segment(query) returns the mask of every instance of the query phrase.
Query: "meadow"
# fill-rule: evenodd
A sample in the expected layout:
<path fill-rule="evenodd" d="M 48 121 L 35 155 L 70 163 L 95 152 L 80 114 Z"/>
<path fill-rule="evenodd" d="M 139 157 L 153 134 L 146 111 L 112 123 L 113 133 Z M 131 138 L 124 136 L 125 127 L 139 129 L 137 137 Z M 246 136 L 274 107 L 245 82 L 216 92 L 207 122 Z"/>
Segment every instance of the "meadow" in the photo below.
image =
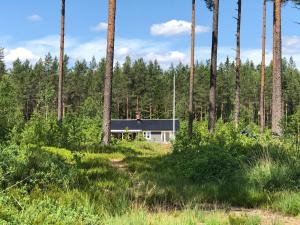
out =
<path fill-rule="evenodd" d="M 241 134 L 230 124 L 218 123 L 215 134 L 210 136 L 206 130 L 206 123 L 196 123 L 193 139 L 186 136 L 184 123 L 174 143 L 167 145 L 156 144 L 143 141 L 115 141 L 110 147 L 98 146 L 76 150 L 47 146 L 39 141 L 28 143 L 23 139 L 17 144 L 12 142 L 1 144 L 1 169 L 0 218 L 1 224 L 146 224 L 250 224 L 299 224 L 300 206 L 300 165 L 299 146 L 293 139 L 272 137 L 271 133 L 260 135 L 256 126 L 248 127 L 246 134 Z M 28 130 L 23 130 L 23 137 L 28 137 Z"/>

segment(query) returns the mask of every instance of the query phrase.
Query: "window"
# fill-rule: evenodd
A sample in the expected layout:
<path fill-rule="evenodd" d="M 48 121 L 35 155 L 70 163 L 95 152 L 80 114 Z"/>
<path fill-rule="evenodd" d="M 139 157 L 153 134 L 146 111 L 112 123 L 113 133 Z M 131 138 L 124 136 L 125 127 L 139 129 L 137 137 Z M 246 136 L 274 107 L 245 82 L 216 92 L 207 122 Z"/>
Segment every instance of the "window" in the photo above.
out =
<path fill-rule="evenodd" d="M 150 131 L 146 131 L 145 133 L 144 131 L 144 137 L 146 140 L 150 140 L 151 138 L 151 132 Z"/>

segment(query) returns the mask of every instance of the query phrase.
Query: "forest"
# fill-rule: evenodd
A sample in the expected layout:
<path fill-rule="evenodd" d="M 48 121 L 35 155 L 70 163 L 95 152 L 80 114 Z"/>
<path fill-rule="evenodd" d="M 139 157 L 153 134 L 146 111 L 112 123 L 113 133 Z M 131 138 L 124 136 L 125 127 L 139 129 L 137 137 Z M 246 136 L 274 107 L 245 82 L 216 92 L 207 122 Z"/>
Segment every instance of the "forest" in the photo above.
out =
<path fill-rule="evenodd" d="M 122 63 L 114 59 L 116 0 L 108 0 L 107 54 L 105 58 L 99 59 L 71 61 L 64 47 L 66 0 L 61 0 L 60 57 L 50 52 L 35 62 L 17 59 L 9 66 L 5 60 L 5 46 L 0 48 L 0 224 L 38 225 L 42 224 L 75 225 L 159 225 L 195 225 L 199 224 L 214 225 L 260 225 L 300 224 L 300 72 L 293 57 L 287 58 L 282 56 L 281 8 L 289 1 L 277 0 L 271 1 L 261 0 L 263 11 L 261 62 L 257 65 L 249 59 L 241 60 L 241 36 L 242 0 L 237 0 L 236 21 L 236 58 L 218 63 L 218 26 L 219 0 L 205 0 L 207 10 L 212 10 L 212 38 L 211 59 L 204 61 L 195 61 L 195 26 L 196 0 L 191 0 L 191 64 L 172 64 L 167 68 L 161 65 L 158 60 L 134 59 L 129 54 Z M 120 140 L 111 135 L 111 119 L 135 120 L 138 112 L 143 119 L 172 119 L 175 115 L 180 121 L 180 128 L 169 144 L 149 142 L 141 135 L 134 139 L 127 135 Z M 270 63 L 266 61 L 266 7 L 268 1 L 273 7 L 273 57 Z M 290 1 L 298 9 L 300 1 Z"/>
<path fill-rule="evenodd" d="M 187 120 L 188 114 L 189 66 L 181 64 L 163 70 L 156 61 L 147 63 L 142 59 L 132 61 L 128 56 L 123 66 L 117 63 L 114 68 L 112 102 L 112 119 L 135 119 L 136 111 L 141 111 L 143 119 L 167 119 L 172 118 L 173 84 L 173 77 L 176 77 L 176 117 L 182 120 Z M 2 112 L 1 127 L 3 132 L 2 139 L 8 137 L 11 129 L 18 123 L 25 123 L 35 116 L 45 120 L 56 117 L 57 104 L 58 60 L 49 54 L 32 66 L 29 61 L 22 62 L 18 59 L 13 63 L 13 67 L 6 72 L 4 62 L 0 61 L 2 66 L 1 79 L 1 108 Z M 83 115 L 91 119 L 101 119 L 101 114 L 103 107 L 103 91 L 105 68 L 105 59 L 98 61 L 94 58 L 91 62 L 77 61 L 72 69 L 68 65 L 68 59 L 65 63 L 64 82 L 65 89 L 64 94 L 64 112 L 66 117 Z M 260 75 L 261 65 L 255 66 L 253 62 L 247 61 L 241 64 L 241 122 L 245 125 L 253 123 L 259 126 Z M 299 113 L 300 97 L 300 74 L 292 58 L 282 60 L 283 107 L 284 115 L 282 122 L 287 135 L 292 134 L 296 135 L 297 130 L 289 121 L 293 119 L 294 114 Z M 217 107 L 217 118 L 225 123 L 233 120 L 235 95 L 235 63 L 228 59 L 218 66 Z M 195 64 L 195 89 L 194 100 L 196 121 L 207 121 L 208 110 L 209 76 L 210 61 Z M 266 82 L 265 103 L 266 125 L 271 128 L 272 65 L 267 65 L 266 70 Z"/>

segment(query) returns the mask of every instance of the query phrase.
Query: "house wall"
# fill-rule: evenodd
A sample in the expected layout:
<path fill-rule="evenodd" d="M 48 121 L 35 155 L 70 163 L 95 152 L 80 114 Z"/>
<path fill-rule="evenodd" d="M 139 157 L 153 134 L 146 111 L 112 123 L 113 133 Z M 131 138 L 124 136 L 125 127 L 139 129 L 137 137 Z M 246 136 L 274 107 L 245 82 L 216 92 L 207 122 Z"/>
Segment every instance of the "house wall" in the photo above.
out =
<path fill-rule="evenodd" d="M 167 131 L 163 131 L 161 132 L 151 132 L 151 138 L 147 141 L 150 141 L 162 143 L 167 143 L 171 141 L 172 133 L 173 132 Z"/>
<path fill-rule="evenodd" d="M 170 142 L 173 135 L 171 131 L 155 131 L 133 132 L 129 131 L 128 133 L 131 140 L 134 140 L 138 133 L 142 133 L 143 134 L 146 141 L 161 143 L 168 143 Z M 111 134 L 115 137 L 124 139 L 125 132 L 123 131 L 115 131 Z"/>
<path fill-rule="evenodd" d="M 161 132 L 151 132 L 151 137 L 150 141 L 157 142 L 162 142 L 162 137 Z"/>

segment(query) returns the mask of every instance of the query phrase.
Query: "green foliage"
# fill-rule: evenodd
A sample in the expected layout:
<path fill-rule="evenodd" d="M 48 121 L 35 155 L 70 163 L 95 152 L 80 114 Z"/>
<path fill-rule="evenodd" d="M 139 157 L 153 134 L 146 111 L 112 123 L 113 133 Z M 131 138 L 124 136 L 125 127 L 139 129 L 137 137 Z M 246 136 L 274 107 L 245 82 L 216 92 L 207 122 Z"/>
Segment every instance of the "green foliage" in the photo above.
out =
<path fill-rule="evenodd" d="M 94 119 L 84 116 L 79 117 L 73 114 L 68 114 L 65 118 L 61 126 L 57 122 L 56 117 L 52 116 L 53 117 L 44 118 L 37 115 L 33 115 L 32 119 L 26 124 L 21 134 L 15 134 L 21 138 L 12 137 L 13 139 L 19 141 L 24 144 L 36 144 L 42 146 L 44 145 L 49 146 L 53 146 L 70 148 L 74 150 L 84 149 L 88 149 L 92 150 L 98 147 L 100 142 L 100 136 L 101 124 L 100 119 L 96 117 Z"/>
<path fill-rule="evenodd" d="M 178 118 L 185 119 L 188 113 L 186 103 L 188 99 L 188 81 L 189 67 L 181 63 L 163 71 L 157 61 L 146 62 L 142 59 L 132 60 L 128 57 L 123 64 L 116 63 L 114 70 L 112 97 L 112 118 L 134 118 L 135 112 L 138 107 L 142 114 L 143 118 L 168 118 L 172 116 L 173 79 L 174 75 L 176 79 L 176 114 Z M 32 66 L 29 61 L 22 62 L 18 59 L 14 62 L 11 70 L 5 72 L 5 75 L 0 75 L 3 84 L 0 88 L 0 100 L 5 99 L 4 109 L 0 101 L 1 109 L 23 114 L 26 123 L 35 114 L 47 118 L 57 114 L 57 78 L 58 64 L 57 59 L 48 54 Z M 80 117 L 98 118 L 102 111 L 103 78 L 105 71 L 105 60 L 103 59 L 98 62 L 94 59 L 89 63 L 84 60 L 75 62 L 73 69 L 68 67 L 68 59 L 66 55 L 64 75 L 65 79 L 64 90 L 64 103 L 66 115 L 74 113 Z M 255 67 L 253 62 L 247 61 L 241 64 L 241 117 L 240 121 L 247 124 L 252 123 L 258 123 L 259 98 L 260 66 Z M 218 75 L 219 79 L 217 87 L 217 118 L 225 122 L 231 121 L 234 107 L 235 73 L 235 64 L 228 58 L 218 66 Z M 283 101 L 285 118 L 294 114 L 299 106 L 300 79 L 299 72 L 292 58 L 289 60 L 283 59 L 283 69 L 282 73 L 283 85 Z M 208 111 L 208 102 L 210 61 L 195 64 L 195 110 L 196 120 L 204 121 L 207 117 Z M 271 63 L 266 69 L 266 124 L 270 127 L 272 86 L 272 68 Z M 23 121 L 22 116 L 15 120 L 10 119 L 11 124 L 6 129 L 10 130 L 12 125 Z M 212 7 L 212 1 L 206 1 L 209 7 Z M 8 118 L 13 118 L 12 112 Z"/>
<path fill-rule="evenodd" d="M 278 211 L 284 212 L 284 213 L 289 215 L 296 216 L 300 215 L 300 193 L 287 192 L 283 192 L 277 197 L 272 205 L 272 208 Z"/>
<path fill-rule="evenodd" d="M 21 113 L 17 105 L 16 100 L 16 94 L 12 84 L 8 76 L 3 76 L 0 80 L 0 142 L 8 139 L 9 135 L 10 132 L 12 128 L 22 122 L 22 118 Z"/>
<path fill-rule="evenodd" d="M 74 152 L 66 149 L 51 147 L 41 147 L 34 145 L 11 145 L 2 147 L 0 156 L 1 162 L 0 217 L 1 223 L 6 224 L 145 224 L 248 224 L 259 224 L 259 217 L 247 215 L 238 215 L 210 212 L 203 212 L 197 208 L 208 207 L 217 207 L 218 203 L 225 203 L 224 207 L 237 206 L 265 206 L 288 214 L 295 215 L 299 213 L 298 195 L 299 169 L 291 158 L 298 157 L 291 151 L 286 151 L 287 155 L 278 153 L 271 147 L 267 147 L 269 154 L 259 154 L 261 150 L 253 150 L 249 145 L 257 148 L 258 139 L 241 136 L 228 125 L 224 127 L 218 124 L 217 136 L 213 137 L 202 135 L 203 139 L 199 151 L 194 145 L 192 150 L 176 151 L 170 154 L 168 146 L 139 141 L 135 142 L 120 142 L 108 148 L 101 145 L 97 151 L 86 150 Z M 174 147 L 181 146 L 178 138 Z M 221 138 L 222 132 L 230 142 Z M 219 145 L 226 146 L 223 151 Z M 196 210 L 182 210 L 191 208 Z M 286 191 L 281 193 L 277 191 Z"/>
<path fill-rule="evenodd" d="M 174 171 L 177 175 L 187 179 L 196 184 L 203 186 L 206 193 L 207 198 L 212 200 L 229 202 L 235 204 L 241 204 L 247 206 L 253 206 L 261 204 L 268 199 L 268 195 L 277 191 L 288 190 L 298 191 L 300 186 L 299 179 L 300 168 L 298 163 L 299 155 L 291 140 L 280 140 L 272 139 L 268 133 L 263 136 L 258 135 L 256 128 L 249 126 L 244 135 L 232 126 L 234 125 L 218 123 L 215 134 L 209 135 L 206 128 L 206 123 L 197 123 L 194 129 L 195 133 L 191 139 L 187 137 L 185 125 L 177 137 L 173 147 L 173 154 L 165 160 L 165 165 L 172 167 Z"/>
<path fill-rule="evenodd" d="M 285 130 L 285 134 L 288 136 L 293 136 L 296 144 L 299 149 L 300 145 L 300 108 L 299 106 L 297 112 L 288 118 L 288 123 L 286 125 Z"/>
<path fill-rule="evenodd" d="M 8 146 L 3 146 L 0 153 L 1 165 L 0 169 L 1 171 L 1 187 L 5 190 L 15 186 L 19 186 L 23 187 L 28 190 L 32 189 L 33 187 L 37 186 L 41 188 L 49 188 L 54 182 L 57 186 L 62 187 L 67 186 L 73 184 L 76 180 L 76 172 L 72 166 L 66 164 L 57 156 L 48 153 L 44 151 L 39 147 L 32 145 L 25 146 L 21 147 L 14 145 Z"/>
<path fill-rule="evenodd" d="M 0 220 L 1 224 L 13 224 L 30 225 L 37 224 L 35 225 L 44 224 L 59 224 L 63 225 L 67 224 L 71 225 L 75 224 L 82 225 L 101 224 L 101 215 L 96 215 L 94 208 L 87 196 L 77 191 L 69 191 L 64 193 L 58 190 L 55 192 L 51 192 L 45 195 L 38 190 L 34 190 L 29 199 L 16 192 L 5 195 L 0 195 Z M 19 205 L 15 205 L 17 200 Z M 17 194 L 17 196 L 12 196 Z M 18 208 L 21 207 L 21 210 Z"/>

